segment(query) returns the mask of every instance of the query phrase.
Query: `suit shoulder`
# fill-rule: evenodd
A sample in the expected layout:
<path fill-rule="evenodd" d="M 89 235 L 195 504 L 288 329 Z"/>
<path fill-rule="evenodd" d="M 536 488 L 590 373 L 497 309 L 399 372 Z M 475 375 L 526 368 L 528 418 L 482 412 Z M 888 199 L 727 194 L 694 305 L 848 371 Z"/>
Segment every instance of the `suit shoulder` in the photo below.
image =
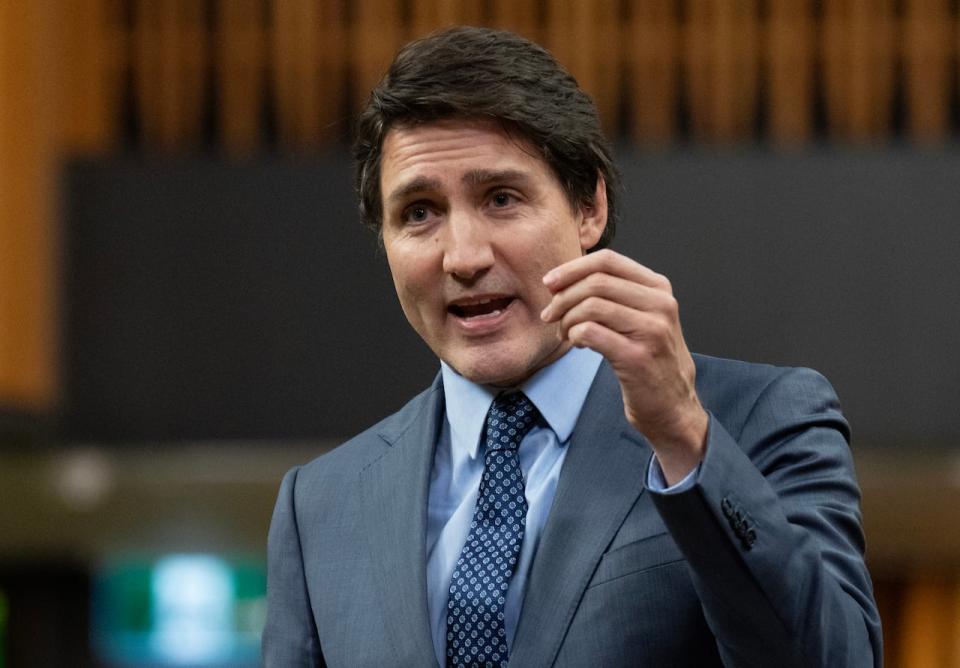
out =
<path fill-rule="evenodd" d="M 432 404 L 441 398 L 436 395 L 443 392 L 439 377 L 432 385 L 414 397 L 399 410 L 327 452 L 299 467 L 298 482 L 310 484 L 331 476 L 338 477 L 345 474 L 357 472 L 381 456 L 392 441 L 412 426 L 417 420 L 421 419 Z"/>
<path fill-rule="evenodd" d="M 774 403 L 784 412 L 795 410 L 809 410 L 811 401 L 819 404 L 816 408 L 834 410 L 839 414 L 839 405 L 833 388 L 824 376 L 812 369 L 801 367 L 787 367 L 693 354 L 697 371 L 697 389 L 703 405 L 718 417 L 732 433 L 736 433 L 760 403 Z"/>

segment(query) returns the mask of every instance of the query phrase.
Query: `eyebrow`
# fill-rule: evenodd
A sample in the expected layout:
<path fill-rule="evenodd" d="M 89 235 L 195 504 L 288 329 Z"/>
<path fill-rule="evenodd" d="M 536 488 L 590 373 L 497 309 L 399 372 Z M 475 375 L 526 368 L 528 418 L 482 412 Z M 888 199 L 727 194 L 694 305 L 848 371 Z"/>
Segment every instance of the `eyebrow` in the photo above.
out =
<path fill-rule="evenodd" d="M 393 202 L 405 199 L 411 195 L 432 190 L 438 190 L 442 187 L 439 179 L 420 176 L 415 178 L 409 182 L 400 186 L 391 192 L 386 201 Z"/>
<path fill-rule="evenodd" d="M 473 187 L 488 185 L 499 182 L 519 184 L 521 185 L 530 182 L 530 177 L 525 171 L 510 169 L 499 170 L 475 169 L 463 174 L 462 181 L 466 184 Z M 439 179 L 423 176 L 419 176 L 393 190 L 386 199 L 387 202 L 395 202 L 404 200 L 413 195 L 425 192 L 442 189 L 442 184 Z"/>
<path fill-rule="evenodd" d="M 501 182 L 520 184 L 528 183 L 530 179 L 529 175 L 524 171 L 511 169 L 499 170 L 474 169 L 464 174 L 462 181 L 466 184 L 472 186 L 479 186 L 488 185 L 492 183 Z"/>

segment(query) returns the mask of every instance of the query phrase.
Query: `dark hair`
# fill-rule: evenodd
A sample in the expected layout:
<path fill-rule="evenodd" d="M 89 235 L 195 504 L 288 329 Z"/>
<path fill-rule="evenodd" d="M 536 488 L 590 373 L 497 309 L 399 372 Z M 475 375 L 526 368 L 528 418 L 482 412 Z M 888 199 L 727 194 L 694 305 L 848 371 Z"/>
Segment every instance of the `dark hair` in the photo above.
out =
<path fill-rule="evenodd" d="M 606 229 L 593 250 L 607 246 L 614 235 L 620 179 L 611 156 L 610 144 L 604 136 L 595 105 L 570 74 L 544 48 L 513 33 L 477 27 L 453 27 L 408 44 L 400 50 L 385 76 L 374 88 L 358 120 L 354 142 L 355 180 L 362 222 L 381 233 L 383 213 L 380 172 L 384 137 L 392 127 L 453 118 L 489 118 L 498 121 L 508 132 L 529 143 L 556 174 L 572 207 L 593 204 L 598 176 L 605 179 L 608 210 Z"/>

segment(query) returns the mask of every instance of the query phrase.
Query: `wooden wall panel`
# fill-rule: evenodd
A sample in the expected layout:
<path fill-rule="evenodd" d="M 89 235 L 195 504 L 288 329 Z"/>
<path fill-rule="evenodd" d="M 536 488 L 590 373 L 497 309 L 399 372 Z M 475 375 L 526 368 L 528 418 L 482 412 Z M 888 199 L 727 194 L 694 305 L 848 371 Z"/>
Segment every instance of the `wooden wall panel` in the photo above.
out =
<path fill-rule="evenodd" d="M 889 134 L 896 63 L 895 30 L 892 0 L 823 0 L 822 54 L 827 117 L 830 134 L 835 138 L 848 141 L 863 142 L 883 138 Z"/>
<path fill-rule="evenodd" d="M 228 155 L 241 156 L 254 152 L 259 146 L 262 128 L 262 111 L 265 95 L 266 32 L 264 22 L 263 3 L 259 0 L 220 0 L 216 7 L 214 50 L 214 83 L 217 93 L 216 113 L 221 147 Z"/>
<path fill-rule="evenodd" d="M 686 90 L 690 105 L 691 130 L 694 138 L 702 141 L 728 143 L 748 138 L 752 134 L 755 113 L 759 67 L 759 20 L 756 0 L 690 0 L 687 4 L 687 15 L 684 27 L 684 54 Z"/>
<path fill-rule="evenodd" d="M 411 6 L 411 22 L 408 34 L 410 39 L 420 38 L 440 28 L 456 25 L 480 25 L 484 23 L 484 8 L 481 0 L 417 0 Z"/>
<path fill-rule="evenodd" d="M 906 586 L 900 614 L 900 623 L 891 630 L 896 634 L 897 656 L 894 665 L 904 668 L 960 668 L 960 654 L 957 650 L 960 627 L 960 586 L 955 577 L 931 575 L 925 575 L 916 578 Z"/>
<path fill-rule="evenodd" d="M 609 133 L 618 128 L 621 63 L 620 52 L 620 35 L 622 28 L 619 13 L 619 3 L 614 0 L 550 0 L 547 6 L 546 45 L 557 58 L 573 75 L 584 90 L 593 97 L 604 125 Z"/>
<path fill-rule="evenodd" d="M 204 101 L 206 96 L 208 43 L 203 4 L 192 0 L 136 0 L 132 44 L 132 62 L 138 111 L 144 145 L 152 150 L 169 151 L 197 146 L 201 137 Z"/>
<path fill-rule="evenodd" d="M 950 44 L 951 37 L 949 4 L 948 0 L 905 0 L 903 25 L 902 54 L 908 131 L 912 138 L 922 143 L 942 141 L 947 137 L 949 120 L 950 68 L 951 61 Z"/>
<path fill-rule="evenodd" d="M 263 112 L 276 122 L 279 145 L 307 151 L 348 137 L 351 110 L 359 107 L 403 41 L 454 23 L 485 24 L 518 31 L 548 46 L 595 98 L 607 131 L 616 136 L 627 128 L 622 112 L 630 109 L 629 134 L 643 145 L 674 142 L 679 124 L 686 121 L 692 141 L 726 143 L 767 138 L 783 146 L 811 141 L 822 102 L 829 135 L 842 141 L 870 141 L 891 136 L 897 102 L 902 102 L 906 132 L 920 143 L 947 141 L 958 130 L 951 114 L 951 72 L 960 70 L 960 9 L 950 0 L 652 0 L 256 0 L 65 0 L 61 53 L 64 94 L 70 99 L 61 118 L 64 150 L 75 153 L 110 149 L 125 132 L 123 84 L 133 81 L 135 147 L 181 150 L 194 148 L 209 119 L 220 147 L 232 154 L 247 154 L 273 139 Z"/>
<path fill-rule="evenodd" d="M 542 42 L 542 26 L 539 14 L 539 2 L 535 0 L 491 0 L 491 17 L 490 24 L 495 27 L 512 31 L 538 42 Z"/>
<path fill-rule="evenodd" d="M 807 0 L 769 0 L 769 13 L 762 47 L 764 52 L 766 94 L 764 111 L 768 120 L 768 132 L 773 141 L 781 145 L 798 145 L 811 138 L 814 107 L 814 35 L 813 4 Z"/>
<path fill-rule="evenodd" d="M 126 66 L 125 33 L 121 24 L 121 5 L 119 0 L 64 0 L 59 45 L 62 50 L 59 62 L 62 66 L 61 77 L 64 99 L 60 109 L 61 116 L 59 120 L 62 136 L 59 142 L 64 151 L 74 154 L 103 154 L 118 147 L 120 136 L 121 98 L 121 78 Z"/>
<path fill-rule="evenodd" d="M 18 410 L 49 412 L 58 400 L 56 291 L 55 184 L 57 125 L 58 85 L 58 38 L 55 4 L 49 0 L 26 2 L 0 0 L 0 187 L 0 405 Z"/>
<path fill-rule="evenodd" d="M 349 49 L 351 68 L 351 83 L 353 87 L 353 109 L 360 109 L 366 100 L 370 91 L 383 76 L 397 51 L 404 42 L 406 33 L 403 23 L 403 16 L 401 4 L 398 0 L 357 0 L 353 5 L 353 22 L 351 28 Z"/>
<path fill-rule="evenodd" d="M 675 0 L 641 0 L 634 3 L 628 25 L 625 29 L 624 50 L 626 65 L 629 72 L 629 92 L 632 117 L 632 132 L 634 140 L 642 144 L 666 145 L 674 138 L 676 127 L 679 63 L 679 38 L 678 19 Z"/>
<path fill-rule="evenodd" d="M 338 102 L 343 99 L 344 73 L 345 28 L 342 3 L 335 0 L 283 0 L 273 3 L 272 66 L 276 114 L 280 145 L 286 149 L 301 150 L 315 149 L 337 135 L 336 121 L 342 107 Z"/>

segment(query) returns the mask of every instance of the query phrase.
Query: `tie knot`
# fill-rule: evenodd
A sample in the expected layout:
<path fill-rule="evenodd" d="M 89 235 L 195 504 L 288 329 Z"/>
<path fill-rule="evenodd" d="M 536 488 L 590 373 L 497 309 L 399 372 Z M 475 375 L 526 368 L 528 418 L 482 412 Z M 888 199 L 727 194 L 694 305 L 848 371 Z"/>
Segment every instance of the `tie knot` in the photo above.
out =
<path fill-rule="evenodd" d="M 487 415 L 486 428 L 486 447 L 488 452 L 495 450 L 516 449 L 526 434 L 536 422 L 539 416 L 537 409 L 523 393 L 518 391 L 508 394 L 501 394 L 496 397 Z"/>

